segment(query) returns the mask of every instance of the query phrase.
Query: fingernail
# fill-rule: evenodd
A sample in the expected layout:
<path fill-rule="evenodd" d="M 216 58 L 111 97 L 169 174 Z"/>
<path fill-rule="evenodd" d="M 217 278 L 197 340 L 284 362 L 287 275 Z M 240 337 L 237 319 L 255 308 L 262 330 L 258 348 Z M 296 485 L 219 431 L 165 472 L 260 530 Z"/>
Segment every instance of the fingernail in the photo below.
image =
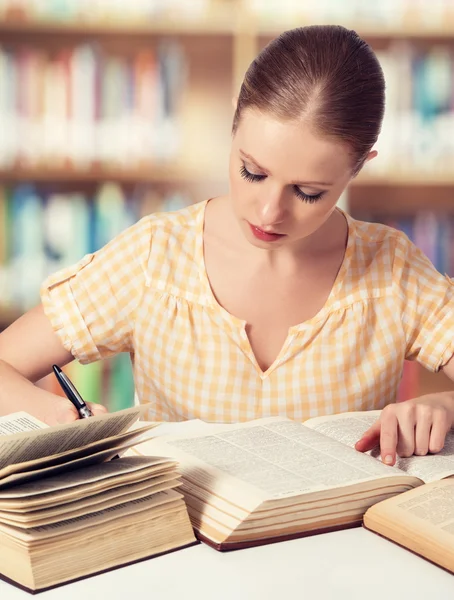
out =
<path fill-rule="evenodd" d="M 386 455 L 384 459 L 385 464 L 392 465 L 393 461 L 393 457 L 390 455 Z"/>

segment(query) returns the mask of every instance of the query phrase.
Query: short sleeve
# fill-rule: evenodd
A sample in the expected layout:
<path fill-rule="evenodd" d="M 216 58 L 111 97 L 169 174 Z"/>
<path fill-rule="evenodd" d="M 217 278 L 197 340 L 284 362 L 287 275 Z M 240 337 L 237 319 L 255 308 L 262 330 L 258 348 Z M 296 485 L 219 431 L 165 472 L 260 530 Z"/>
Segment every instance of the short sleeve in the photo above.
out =
<path fill-rule="evenodd" d="M 121 352 L 132 352 L 135 313 L 143 295 L 146 279 L 146 270 L 151 244 L 151 229 L 150 216 L 145 218 L 124 231 L 96 253 L 86 255 L 76 264 L 63 269 L 47 278 L 41 286 L 41 298 L 45 313 L 64 346 L 76 359 L 85 364 L 108 357 Z"/>
<path fill-rule="evenodd" d="M 428 369 L 433 371 L 437 371 L 448 362 L 454 353 L 454 283 L 448 276 L 440 274 L 429 260 L 404 234 L 397 236 L 393 270 L 394 283 L 398 293 L 402 323 L 406 340 L 406 358 L 410 360 L 416 360 Z"/>

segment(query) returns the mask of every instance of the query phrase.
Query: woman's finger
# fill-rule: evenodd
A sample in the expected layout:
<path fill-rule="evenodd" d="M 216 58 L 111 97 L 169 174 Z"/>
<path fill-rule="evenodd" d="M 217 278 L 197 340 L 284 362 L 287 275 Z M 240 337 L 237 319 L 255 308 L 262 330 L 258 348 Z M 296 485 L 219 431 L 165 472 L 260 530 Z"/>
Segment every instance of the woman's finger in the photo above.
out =
<path fill-rule="evenodd" d="M 108 412 L 106 408 L 103 405 L 95 403 L 88 402 L 87 404 L 91 411 L 92 411 L 93 415 L 99 415 L 104 414 Z"/>
<path fill-rule="evenodd" d="M 380 442 L 380 450 L 382 461 L 388 465 L 394 465 L 396 458 L 396 449 L 398 442 L 398 421 L 394 411 L 384 409 L 381 416 L 380 423 L 381 421 Z"/>
<path fill-rule="evenodd" d="M 433 412 L 430 407 L 421 405 L 417 409 L 417 416 L 415 428 L 415 435 L 414 454 L 421 456 L 426 455 L 429 450 L 429 446 L 433 417 Z"/>
<path fill-rule="evenodd" d="M 447 432 L 450 428 L 449 416 L 446 410 L 442 409 L 439 409 L 434 411 L 428 449 L 431 453 L 435 453 L 439 452 L 443 449 Z"/>
<path fill-rule="evenodd" d="M 366 452 L 372 449 L 379 444 L 380 440 L 380 434 L 381 424 L 379 420 L 371 426 L 362 436 L 355 444 L 355 449 L 361 452 Z"/>
<path fill-rule="evenodd" d="M 415 445 L 416 408 L 416 405 L 410 401 L 406 401 L 409 403 L 403 403 L 399 406 L 399 410 L 397 411 L 398 427 L 398 433 L 397 454 L 401 457 L 408 457 L 414 455 Z"/>

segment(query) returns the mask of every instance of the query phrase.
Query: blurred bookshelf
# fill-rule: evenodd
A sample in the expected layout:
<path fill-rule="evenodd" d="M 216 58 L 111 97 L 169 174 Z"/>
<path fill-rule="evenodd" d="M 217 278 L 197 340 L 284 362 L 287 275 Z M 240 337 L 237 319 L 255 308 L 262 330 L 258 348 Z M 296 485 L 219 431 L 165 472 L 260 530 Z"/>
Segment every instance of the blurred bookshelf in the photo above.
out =
<path fill-rule="evenodd" d="M 141 37 L 174 35 L 183 36 L 205 36 L 234 35 L 236 20 L 232 13 L 217 11 L 203 19 L 195 21 L 178 18 L 159 18 L 149 23 L 139 22 L 127 22 L 121 20 L 104 23 L 78 21 L 68 22 L 48 19 L 39 21 L 21 19 L 16 17 L 0 23 L 0 35 L 18 35 L 31 34 L 35 36 L 44 36 L 109 37 L 125 37 L 143 36 Z"/>
<path fill-rule="evenodd" d="M 126 4 L 121 0 L 0 0 L 0 128 L 3 133 L 0 143 L 0 329 L 38 301 L 39 279 L 85 252 L 92 251 L 149 211 L 174 209 L 226 191 L 231 120 L 233 116 L 231 100 L 237 93 L 245 71 L 259 50 L 283 30 L 307 24 L 338 23 L 357 30 L 376 50 L 387 80 L 387 112 L 378 147 L 379 156 L 350 184 L 347 209 L 354 217 L 380 221 L 405 230 L 450 275 L 454 275 L 454 228 L 448 227 L 454 207 L 454 0 L 431 0 L 429 10 L 424 0 L 266 0 L 143 0 Z M 454 387 L 443 375 L 430 375 L 412 367 L 407 395 Z M 93 368 L 91 390 L 108 404 L 113 388 L 105 378 L 128 369 L 119 365 Z M 68 232 L 75 218 L 88 228 L 84 242 L 77 245 Z M 127 387 L 112 404 L 120 406 L 122 393 L 131 402 L 132 382 L 126 373 Z M 76 384 L 83 388 L 85 367 L 74 367 Z M 419 238 L 413 236 L 415 220 L 418 224 Z"/>
<path fill-rule="evenodd" d="M 129 168 L 91 168 L 87 169 L 57 168 L 45 167 L 41 169 L 37 168 L 14 168 L 7 170 L 0 170 L 0 183 L 20 183 L 25 181 L 38 183 L 49 182 L 63 183 L 67 182 L 76 183 L 98 183 L 102 181 L 112 181 L 122 184 L 139 184 L 143 183 L 164 184 L 180 183 L 189 184 L 194 184 L 204 179 L 205 182 L 216 183 L 222 182 L 225 176 L 222 172 L 203 172 L 188 168 L 183 165 L 155 165 L 151 167 L 139 169 Z"/>

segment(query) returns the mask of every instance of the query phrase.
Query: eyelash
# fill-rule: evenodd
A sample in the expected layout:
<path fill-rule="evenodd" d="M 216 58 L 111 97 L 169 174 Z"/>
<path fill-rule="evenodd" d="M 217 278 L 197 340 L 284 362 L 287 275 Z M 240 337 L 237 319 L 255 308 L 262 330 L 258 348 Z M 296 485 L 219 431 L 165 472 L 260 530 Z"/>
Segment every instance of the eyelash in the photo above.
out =
<path fill-rule="evenodd" d="M 297 197 L 302 201 L 309 203 L 314 203 L 320 199 L 323 196 L 324 192 L 321 192 L 315 195 L 308 195 L 303 192 L 296 186 L 294 186 L 294 192 Z M 266 175 L 258 175 L 251 173 L 246 169 L 244 164 L 240 169 L 240 174 L 246 181 L 251 182 L 257 182 L 261 181 L 266 178 Z"/>

